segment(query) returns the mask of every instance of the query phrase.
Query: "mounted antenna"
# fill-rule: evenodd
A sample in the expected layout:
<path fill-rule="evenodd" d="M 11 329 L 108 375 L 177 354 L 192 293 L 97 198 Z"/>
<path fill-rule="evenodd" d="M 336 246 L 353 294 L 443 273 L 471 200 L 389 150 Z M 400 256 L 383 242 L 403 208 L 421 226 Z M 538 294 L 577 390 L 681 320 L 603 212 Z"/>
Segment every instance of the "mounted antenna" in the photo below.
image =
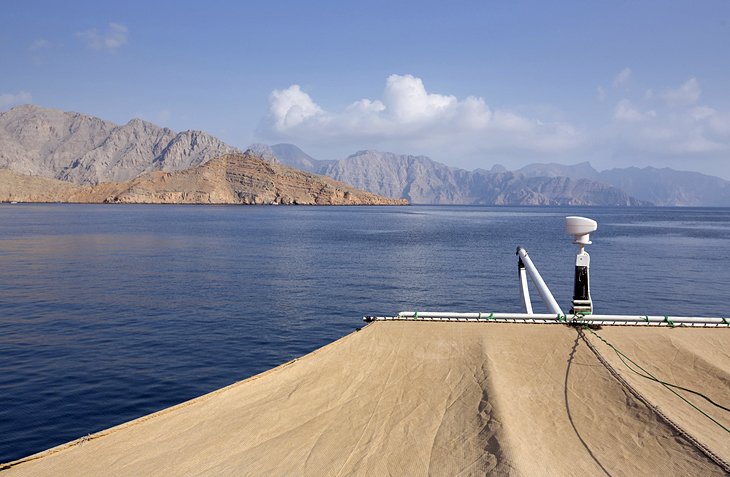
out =
<path fill-rule="evenodd" d="M 570 313 L 575 314 L 591 314 L 593 311 L 590 293 L 589 276 L 590 256 L 585 250 L 585 246 L 592 243 L 589 239 L 589 234 L 597 230 L 597 222 L 588 218 L 576 216 L 566 217 L 566 232 L 574 237 L 573 243 L 579 245 L 579 252 L 576 257 L 574 289 L 573 295 L 572 306 Z"/>

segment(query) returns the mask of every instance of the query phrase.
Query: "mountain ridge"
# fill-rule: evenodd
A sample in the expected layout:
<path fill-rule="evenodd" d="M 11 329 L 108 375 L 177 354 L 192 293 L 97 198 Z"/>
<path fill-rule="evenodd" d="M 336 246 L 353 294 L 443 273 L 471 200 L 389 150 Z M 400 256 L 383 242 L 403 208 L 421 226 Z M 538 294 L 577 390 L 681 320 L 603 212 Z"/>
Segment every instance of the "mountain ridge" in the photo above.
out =
<path fill-rule="evenodd" d="M 667 167 L 659 168 L 648 166 L 641 168 L 634 166 L 597 171 L 587 161 L 576 165 L 546 164 L 530 164 L 517 171 L 529 177 L 561 175 L 566 177 L 591 179 L 615 186 L 640 199 L 649 201 L 660 206 L 730 206 L 730 182 L 718 177 L 691 171 L 681 171 Z"/>
<path fill-rule="evenodd" d="M 730 182 L 716 177 L 664 168 L 629 168 L 598 171 L 587 162 L 571 165 L 555 164 L 532 164 L 511 172 L 497 163 L 489 169 L 466 170 L 448 166 L 427 157 L 363 150 L 339 160 L 318 160 L 291 144 L 281 143 L 273 145 L 255 144 L 251 147 L 269 162 L 287 165 L 307 172 L 324 175 L 377 194 L 423 204 L 536 205 L 651 205 L 730 206 Z M 242 151 L 202 131 L 190 130 L 177 132 L 134 117 L 123 125 L 79 113 L 22 105 L 0 113 L 0 167 L 22 174 L 57 179 L 80 185 L 127 182 L 147 173 L 181 171 L 200 166 L 217 157 Z"/>
<path fill-rule="evenodd" d="M 7 169 L 0 169 L 0 202 L 65 202 L 88 203 L 187 204 L 297 205 L 407 205 L 403 200 L 385 198 L 336 181 L 328 177 L 319 176 L 265 160 L 251 151 L 220 156 L 198 166 L 180 171 L 154 171 L 143 174 L 127 182 L 106 182 L 93 185 L 77 184 L 44 177 L 23 175 Z"/>
<path fill-rule="evenodd" d="M 0 168 L 6 168 L 22 174 L 58 179 L 79 184 L 92 184 L 130 180 L 141 174 L 155 170 L 170 171 L 181 170 L 199 165 L 217 156 L 240 151 L 201 131 L 189 130 L 176 133 L 168 128 L 160 127 L 146 121 L 136 118 L 123 125 L 79 113 L 43 108 L 33 105 L 21 105 L 0 114 Z"/>
<path fill-rule="evenodd" d="M 509 171 L 496 165 L 491 171 L 481 170 L 469 171 L 441 164 L 425 156 L 404 155 L 363 149 L 341 160 L 327 163 L 316 172 L 373 192 L 389 197 L 407 198 L 411 203 L 428 204 L 522 205 L 610 205 L 625 206 L 652 205 L 648 202 L 636 199 L 612 186 L 583 179 L 527 178 L 518 173 Z"/>
<path fill-rule="evenodd" d="M 498 204 L 511 197 L 524 205 L 540 205 L 544 203 L 559 205 L 648 205 L 671 206 L 730 206 L 730 181 L 696 172 L 675 170 L 670 168 L 638 167 L 617 168 L 599 171 L 586 161 L 571 165 L 552 163 L 534 163 L 512 171 L 497 163 L 490 170 L 476 169 L 472 171 L 451 167 L 424 156 L 416 156 L 364 150 L 337 161 L 327 161 L 324 167 L 309 169 L 314 172 L 327 175 L 377 193 L 392 197 L 407 197 L 414 203 L 459 203 L 476 204 L 489 203 L 490 197 Z M 485 189 L 496 186 L 502 193 L 495 194 Z M 512 191 L 504 195 L 502 187 L 513 187 Z M 574 181 L 555 181 L 560 176 Z M 407 188 L 405 182 L 410 173 L 411 178 Z M 482 176 L 493 176 L 489 181 Z M 369 161 L 362 158 L 370 155 Z M 548 195 L 539 199 L 539 194 Z"/>

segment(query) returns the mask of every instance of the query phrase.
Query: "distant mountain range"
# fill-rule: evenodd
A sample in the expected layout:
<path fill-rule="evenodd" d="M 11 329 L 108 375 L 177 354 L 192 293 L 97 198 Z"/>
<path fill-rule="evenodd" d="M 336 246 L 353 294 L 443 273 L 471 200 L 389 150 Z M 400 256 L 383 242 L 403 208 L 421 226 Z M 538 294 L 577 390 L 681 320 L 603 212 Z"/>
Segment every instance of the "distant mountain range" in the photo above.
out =
<path fill-rule="evenodd" d="M 264 145 L 255 143 L 249 150 L 270 163 L 278 163 L 314 174 L 323 175 L 378 195 L 425 204 L 541 205 L 605 205 L 730 206 L 730 181 L 698 173 L 654 168 L 628 168 L 597 171 L 588 162 L 573 165 L 533 164 L 511 172 L 498 164 L 489 170 L 479 169 L 471 171 L 450 167 L 423 156 L 400 155 L 376 151 L 360 151 L 341 160 L 317 160 L 291 144 Z M 155 171 L 172 172 L 196 169 L 215 158 L 232 154 L 241 154 L 239 150 L 202 131 L 175 132 L 135 118 L 122 126 L 92 116 L 25 105 L 0 114 L 0 168 L 16 174 L 58 180 L 78 185 L 91 186 L 102 183 L 125 183 Z M 33 182 L 8 173 L 0 176 L 0 180 L 29 184 Z M 49 190 L 67 190 L 66 186 L 47 183 Z"/>
<path fill-rule="evenodd" d="M 527 177 L 565 177 L 590 179 L 615 186 L 633 196 L 660 206 L 730 206 L 730 181 L 696 172 L 674 170 L 670 168 L 638 167 L 616 168 L 599 172 L 586 162 L 570 166 L 555 164 L 532 164 L 516 171 Z"/>
<path fill-rule="evenodd" d="M 696 172 L 679 171 L 668 168 L 634 167 L 597 171 L 587 161 L 575 165 L 547 164 L 534 164 L 509 172 L 504 166 L 496 165 L 489 170 L 479 169 L 472 171 L 449 167 L 423 156 L 400 155 L 376 151 L 360 151 L 344 159 L 333 161 L 323 161 L 313 158 L 292 144 L 280 144 L 268 146 L 258 144 L 256 149 L 285 164 L 319 174 L 326 175 L 369 191 L 391 197 L 403 197 L 414 203 L 452 204 L 591 205 L 724 206 L 730 206 L 730 181 Z"/>
<path fill-rule="evenodd" d="M 27 105 L 0 114 L 0 202 L 155 203 L 254 204 L 378 205 L 405 204 L 404 200 L 387 198 L 352 187 L 329 178 L 265 160 L 251 152 L 241 153 L 217 139 L 200 131 L 187 131 L 179 133 L 136 119 L 122 126 L 78 113 L 70 113 Z"/>

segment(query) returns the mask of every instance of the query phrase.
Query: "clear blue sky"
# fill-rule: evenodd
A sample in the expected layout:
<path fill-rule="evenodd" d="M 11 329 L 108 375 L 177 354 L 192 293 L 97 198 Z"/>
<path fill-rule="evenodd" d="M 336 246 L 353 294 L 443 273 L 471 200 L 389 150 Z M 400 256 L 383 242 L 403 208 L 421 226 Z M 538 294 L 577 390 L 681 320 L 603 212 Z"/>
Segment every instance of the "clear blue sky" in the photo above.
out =
<path fill-rule="evenodd" d="M 730 178 L 730 1 L 451 2 L 346 1 L 278 2 L 49 2 L 5 0 L 0 8 L 0 112 L 22 102 L 90 114 L 122 124 L 135 116 L 177 130 L 202 129 L 240 148 L 254 142 L 293 142 L 318 159 L 336 159 L 367 148 L 426 155 L 448 164 L 471 169 L 501 163 L 511 169 L 532 162 L 574 163 L 589 159 L 598 168 L 653 165 L 703 171 Z"/>

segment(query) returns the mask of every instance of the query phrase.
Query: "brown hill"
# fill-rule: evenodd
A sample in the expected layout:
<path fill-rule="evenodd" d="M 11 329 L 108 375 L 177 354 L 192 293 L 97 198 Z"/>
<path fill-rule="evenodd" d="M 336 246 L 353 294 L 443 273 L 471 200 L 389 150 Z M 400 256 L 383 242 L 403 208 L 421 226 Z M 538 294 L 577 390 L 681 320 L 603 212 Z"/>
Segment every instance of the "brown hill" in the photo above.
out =
<path fill-rule="evenodd" d="M 251 152 L 240 154 L 230 154 L 219 157 L 197 167 L 182 171 L 172 172 L 157 171 L 142 175 L 128 182 L 112 183 L 103 183 L 93 186 L 80 186 L 61 181 L 18 174 L 8 170 L 0 170 L 0 201 L 36 202 L 125 203 L 225 204 L 288 204 L 311 205 L 405 205 L 407 201 L 390 199 L 357 189 L 329 178 L 316 175 L 265 161 Z"/>
<path fill-rule="evenodd" d="M 0 169 L 0 202 L 62 202 L 85 203 L 101 203 L 108 197 L 123 190 L 125 183 L 104 183 L 93 187 L 87 186 L 79 186 L 68 182 L 36 176 L 23 175 L 7 169 Z"/>

